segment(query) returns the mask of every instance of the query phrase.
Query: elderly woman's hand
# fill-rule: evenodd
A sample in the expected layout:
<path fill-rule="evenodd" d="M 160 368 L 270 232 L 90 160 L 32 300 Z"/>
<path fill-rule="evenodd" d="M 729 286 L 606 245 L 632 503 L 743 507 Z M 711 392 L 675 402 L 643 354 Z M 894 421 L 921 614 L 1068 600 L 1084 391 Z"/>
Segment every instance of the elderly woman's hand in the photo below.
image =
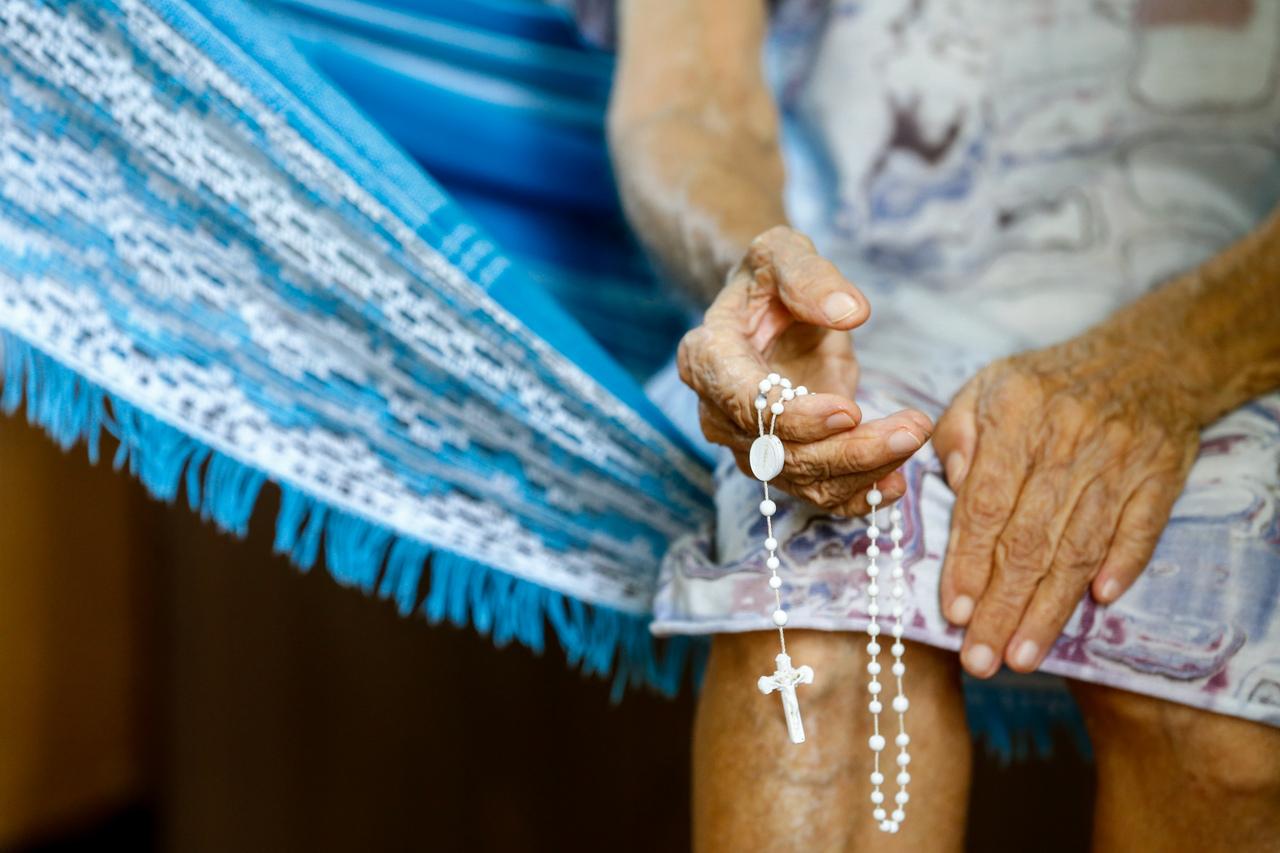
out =
<path fill-rule="evenodd" d="M 776 429 L 786 447 L 785 471 L 770 484 L 837 514 L 861 514 L 869 510 L 864 496 L 876 482 L 887 500 L 905 494 L 905 479 L 894 470 L 929 437 L 933 423 L 920 412 L 904 411 L 876 421 L 861 422 L 861 412 L 853 400 L 859 374 L 849 331 L 867 320 L 871 310 L 864 296 L 818 253 L 807 238 L 781 225 L 757 237 L 706 314 L 703 325 L 691 331 L 680 344 L 678 359 L 681 378 L 699 394 L 702 429 L 709 440 L 732 448 L 742 471 L 749 473 L 748 451 L 758 432 L 755 399 L 759 380 L 774 370 L 816 393 L 790 401 Z"/>
<path fill-rule="evenodd" d="M 1001 360 L 983 370 L 963 388 L 939 422 L 934 443 L 956 497 L 941 584 L 942 610 L 953 623 L 968 626 L 961 657 L 966 670 L 980 678 L 993 675 L 1003 658 L 1014 670 L 1031 671 L 1040 664 L 1088 587 L 1099 602 L 1113 602 L 1147 565 L 1197 452 L 1199 414 L 1195 400 L 1161 352 L 1142 349 L 1117 337 L 1091 333 L 1062 345 Z"/>

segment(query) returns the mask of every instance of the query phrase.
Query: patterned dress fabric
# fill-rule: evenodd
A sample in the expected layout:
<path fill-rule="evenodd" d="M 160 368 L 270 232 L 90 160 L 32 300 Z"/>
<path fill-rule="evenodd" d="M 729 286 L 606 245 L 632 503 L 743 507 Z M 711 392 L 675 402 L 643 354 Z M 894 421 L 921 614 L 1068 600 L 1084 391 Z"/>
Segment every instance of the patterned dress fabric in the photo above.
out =
<path fill-rule="evenodd" d="M 870 417 L 911 405 L 937 417 L 964 381 L 995 358 L 1061 341 L 1090 327 L 1168 277 L 1196 266 L 1254 227 L 1280 199 L 1280 3 L 1225 0 L 1133 0 L 1002 2 L 983 0 L 787 3 L 779 9 L 768 56 L 785 121 L 793 219 L 870 296 L 874 318 L 854 335 L 863 374 L 859 401 Z M 1111 607 L 1084 599 L 1043 665 L 1045 671 L 1280 726 L 1280 393 L 1253 401 L 1204 430 L 1198 459 L 1152 562 L 1135 586 Z M 717 468 L 717 518 L 712 528 L 679 541 L 666 558 L 655 605 L 655 630 L 669 635 L 771 628 L 758 487 L 723 459 Z M 829 518 L 798 502 L 783 500 L 773 521 L 781 549 L 784 602 L 793 627 L 851 631 L 865 626 L 865 520 Z M 909 595 L 907 638 L 943 648 L 958 649 L 962 637 L 938 611 L 938 582 L 952 499 L 930 445 L 907 465 L 910 489 L 903 502 Z M 668 379 L 655 385 L 665 405 L 688 422 L 694 401 Z"/>

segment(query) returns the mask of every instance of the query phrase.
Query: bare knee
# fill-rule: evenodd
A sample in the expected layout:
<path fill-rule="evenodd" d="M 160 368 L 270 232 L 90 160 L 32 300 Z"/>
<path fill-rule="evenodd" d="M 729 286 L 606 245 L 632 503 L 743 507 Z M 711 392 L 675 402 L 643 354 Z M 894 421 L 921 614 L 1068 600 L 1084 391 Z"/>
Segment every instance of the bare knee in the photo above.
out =
<path fill-rule="evenodd" d="M 1146 764 L 1151 772 L 1176 773 L 1174 784 L 1187 785 L 1206 795 L 1280 797 L 1280 731 L 1258 723 L 1222 715 L 1137 694 L 1093 685 L 1080 685 L 1075 689 L 1100 761 L 1129 760 Z"/>

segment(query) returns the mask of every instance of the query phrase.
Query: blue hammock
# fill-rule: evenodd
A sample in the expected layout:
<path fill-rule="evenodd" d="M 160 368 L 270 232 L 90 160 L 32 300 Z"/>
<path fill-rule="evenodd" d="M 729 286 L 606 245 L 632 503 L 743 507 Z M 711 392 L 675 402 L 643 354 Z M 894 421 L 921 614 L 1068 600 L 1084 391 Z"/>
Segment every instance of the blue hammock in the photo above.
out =
<path fill-rule="evenodd" d="M 660 287 L 623 223 L 605 149 L 602 124 L 613 59 L 582 44 L 569 18 L 551 7 L 519 0 L 281 0 L 258 8 L 217 0 L 122 0 L 94 3 L 0 1 L 0 405 L 44 427 L 64 448 L 82 442 L 96 461 L 104 433 L 114 439 L 114 458 L 161 500 L 181 500 L 226 531 L 241 535 L 267 482 L 281 491 L 275 546 L 305 571 L 321 559 L 338 582 L 396 600 L 401 608 L 542 650 L 548 629 L 574 665 L 613 677 L 616 696 L 630 683 L 674 693 L 705 646 L 687 638 L 656 642 L 647 629 L 657 566 L 671 539 L 710 518 L 709 478 L 704 458 L 647 400 L 638 384 L 667 360 L 690 312 Z M 1033 720 L 1048 704 L 991 693 L 970 696 L 977 723 L 1006 753 L 1045 743 L 1045 728 Z M 1016 743 L 1002 720 L 1012 716 L 1027 724 Z"/>

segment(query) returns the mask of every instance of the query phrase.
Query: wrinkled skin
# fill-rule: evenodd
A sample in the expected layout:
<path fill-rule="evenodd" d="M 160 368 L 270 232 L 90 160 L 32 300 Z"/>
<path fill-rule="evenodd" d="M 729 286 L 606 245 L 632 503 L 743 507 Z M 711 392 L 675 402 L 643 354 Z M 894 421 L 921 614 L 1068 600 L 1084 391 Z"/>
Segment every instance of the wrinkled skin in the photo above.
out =
<path fill-rule="evenodd" d="M 859 372 L 849 331 L 869 318 L 868 302 L 801 234 L 781 225 L 756 238 L 705 315 L 703 324 L 686 335 L 677 352 L 681 378 L 699 394 L 702 429 L 709 440 L 731 448 L 742 471 L 750 474 L 747 453 L 759 429 L 754 401 L 759 380 L 774 370 L 817 393 L 792 399 L 777 422 L 777 434 L 783 439 L 786 455 L 784 470 L 771 484 L 790 494 L 842 514 L 867 513 L 866 494 L 875 483 L 889 500 L 902 496 L 906 483 L 896 469 L 931 435 L 932 421 L 920 412 L 906 410 L 876 421 L 863 422 L 854 398 Z"/>
<path fill-rule="evenodd" d="M 1160 367 L 1119 357 L 1106 342 L 1086 336 L 1069 343 L 1000 360 L 988 366 L 963 387 L 940 422 L 934 443 L 956 494 L 941 590 L 944 611 L 955 624 L 969 625 L 961 658 L 971 673 L 985 677 L 996 672 L 1003 656 L 1017 671 L 1035 670 L 1091 583 L 1095 598 L 1106 603 L 1118 597 L 1146 566 L 1196 456 L 1199 429 L 1191 402 L 1175 383 L 1159 381 Z"/>

